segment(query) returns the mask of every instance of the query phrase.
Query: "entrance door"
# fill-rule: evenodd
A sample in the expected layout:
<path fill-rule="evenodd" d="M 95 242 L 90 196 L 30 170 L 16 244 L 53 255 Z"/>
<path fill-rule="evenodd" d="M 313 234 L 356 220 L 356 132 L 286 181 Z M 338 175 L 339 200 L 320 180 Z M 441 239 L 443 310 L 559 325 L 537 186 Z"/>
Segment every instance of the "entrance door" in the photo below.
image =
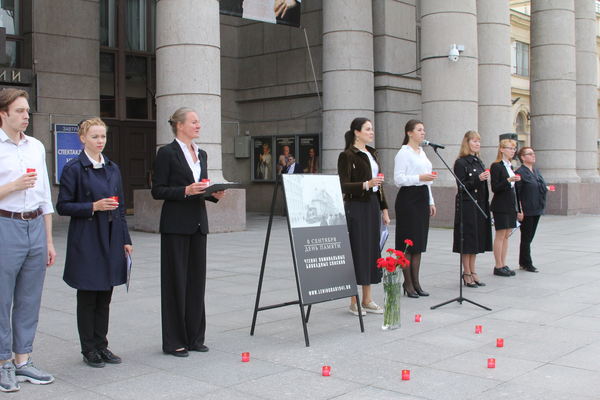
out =
<path fill-rule="evenodd" d="M 127 210 L 128 213 L 133 213 L 133 191 L 137 189 L 150 189 L 150 175 L 155 156 L 156 148 L 156 126 L 155 121 L 129 121 L 105 120 L 109 127 L 108 132 L 108 142 L 105 151 L 108 157 L 119 165 L 123 180 L 123 187 Z"/>

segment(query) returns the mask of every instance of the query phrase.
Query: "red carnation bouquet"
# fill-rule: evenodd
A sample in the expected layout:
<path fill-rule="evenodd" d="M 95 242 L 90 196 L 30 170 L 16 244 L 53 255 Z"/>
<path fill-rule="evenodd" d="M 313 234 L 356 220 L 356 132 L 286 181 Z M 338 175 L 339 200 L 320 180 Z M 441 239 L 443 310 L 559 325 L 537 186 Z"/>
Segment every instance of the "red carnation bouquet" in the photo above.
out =
<path fill-rule="evenodd" d="M 388 257 L 377 259 L 377 268 L 385 268 L 389 272 L 396 272 L 398 267 L 403 268 L 403 269 L 409 267 L 410 261 L 406 258 L 405 253 L 409 247 L 413 245 L 412 240 L 408 239 L 404 239 L 405 247 L 404 251 L 402 251 L 390 248 L 385 251 L 390 255 Z"/>
<path fill-rule="evenodd" d="M 384 301 L 384 319 L 382 329 L 386 330 L 391 329 L 395 329 L 400 327 L 400 296 L 401 294 L 399 269 L 405 269 L 409 267 L 410 262 L 405 255 L 407 248 L 414 245 L 411 239 L 404 239 L 405 247 L 404 251 L 396 250 L 391 248 L 386 250 L 389 256 L 377 259 L 377 267 L 384 269 L 383 277 Z"/>

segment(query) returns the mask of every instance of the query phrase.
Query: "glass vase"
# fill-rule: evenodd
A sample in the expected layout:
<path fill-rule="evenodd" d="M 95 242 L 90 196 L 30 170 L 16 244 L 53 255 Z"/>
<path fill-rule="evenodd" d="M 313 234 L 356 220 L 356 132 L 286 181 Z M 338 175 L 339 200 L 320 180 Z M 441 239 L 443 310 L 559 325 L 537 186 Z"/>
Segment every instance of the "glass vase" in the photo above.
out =
<path fill-rule="evenodd" d="M 382 278 L 384 293 L 384 312 L 382 330 L 390 330 L 400 328 L 400 311 L 401 289 L 401 272 L 397 270 L 393 272 L 384 269 Z"/>

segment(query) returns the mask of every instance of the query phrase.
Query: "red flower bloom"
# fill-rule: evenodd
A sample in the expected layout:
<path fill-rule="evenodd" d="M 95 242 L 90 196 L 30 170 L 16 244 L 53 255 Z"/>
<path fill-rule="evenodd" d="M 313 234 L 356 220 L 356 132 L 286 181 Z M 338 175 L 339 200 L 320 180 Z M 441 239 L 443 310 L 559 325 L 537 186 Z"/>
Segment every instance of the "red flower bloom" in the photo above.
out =
<path fill-rule="evenodd" d="M 404 242 L 407 246 L 413 246 L 413 241 L 410 239 L 405 239 Z"/>
<path fill-rule="evenodd" d="M 379 258 L 377 261 L 377 268 L 386 268 L 387 266 L 387 261 L 383 258 Z"/>

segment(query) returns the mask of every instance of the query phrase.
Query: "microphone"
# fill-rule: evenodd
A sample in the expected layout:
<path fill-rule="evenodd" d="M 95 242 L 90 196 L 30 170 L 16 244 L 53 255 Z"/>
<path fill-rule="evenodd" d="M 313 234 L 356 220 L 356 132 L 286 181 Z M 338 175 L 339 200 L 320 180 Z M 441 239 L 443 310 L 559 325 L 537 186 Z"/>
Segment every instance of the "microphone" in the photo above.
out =
<path fill-rule="evenodd" d="M 433 143 L 427 140 L 423 140 L 421 143 L 421 145 L 422 147 L 429 146 L 435 149 L 445 149 L 445 146 Z"/>

